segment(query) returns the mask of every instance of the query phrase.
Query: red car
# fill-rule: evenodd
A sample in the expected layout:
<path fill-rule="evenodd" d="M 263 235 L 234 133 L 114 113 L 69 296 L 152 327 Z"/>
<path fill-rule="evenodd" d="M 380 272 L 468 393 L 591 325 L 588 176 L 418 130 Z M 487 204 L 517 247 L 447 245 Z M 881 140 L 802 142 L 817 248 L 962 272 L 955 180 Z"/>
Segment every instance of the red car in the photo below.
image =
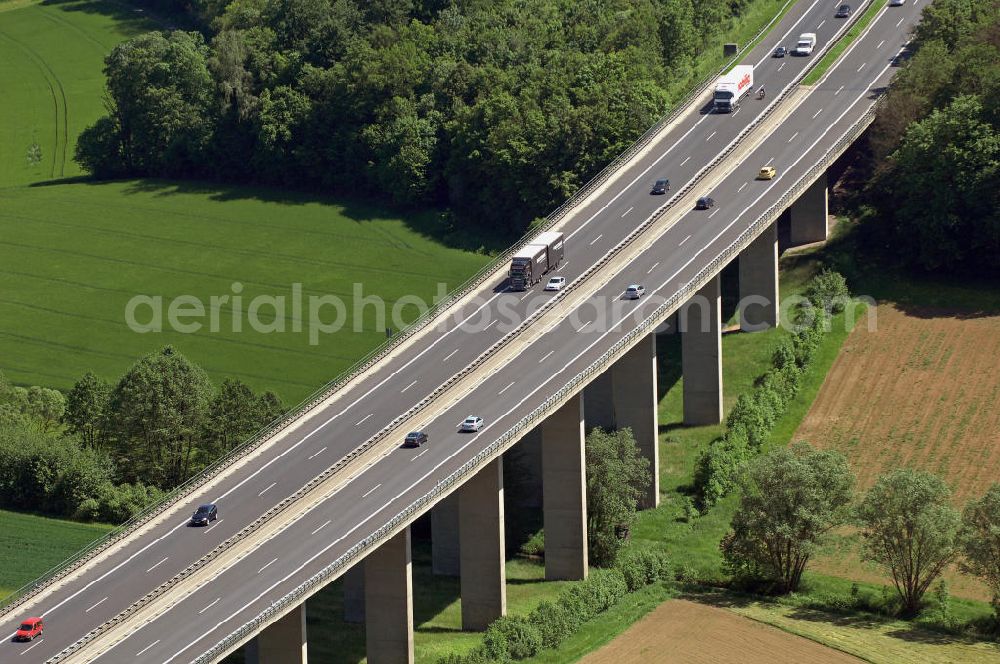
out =
<path fill-rule="evenodd" d="M 40 617 L 31 617 L 22 622 L 15 634 L 14 641 L 31 641 L 36 637 L 41 635 L 43 631 L 43 619 Z"/>

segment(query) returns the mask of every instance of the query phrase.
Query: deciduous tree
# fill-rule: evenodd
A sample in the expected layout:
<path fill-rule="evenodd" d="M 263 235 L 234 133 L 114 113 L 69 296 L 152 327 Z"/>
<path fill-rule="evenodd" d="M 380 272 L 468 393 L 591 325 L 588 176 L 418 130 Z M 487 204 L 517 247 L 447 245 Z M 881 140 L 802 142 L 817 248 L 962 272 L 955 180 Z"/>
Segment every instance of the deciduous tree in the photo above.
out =
<path fill-rule="evenodd" d="M 727 566 L 734 575 L 753 581 L 764 581 L 781 593 L 793 592 L 798 589 L 805 568 L 826 534 L 848 518 L 855 480 L 843 455 L 833 451 L 816 451 L 803 443 L 788 449 L 778 449 L 753 461 L 739 483 L 741 491 L 740 504 L 733 518 L 729 534 L 722 540 L 721 547 Z"/>
<path fill-rule="evenodd" d="M 951 492 L 940 478 L 930 473 L 908 469 L 897 469 L 881 476 L 865 496 L 856 513 L 863 530 L 863 559 L 878 563 L 890 575 L 901 600 L 905 614 L 912 616 L 919 612 L 923 596 L 932 583 L 955 558 L 959 550 L 957 536 L 961 521 L 960 513 L 949 504 Z"/>

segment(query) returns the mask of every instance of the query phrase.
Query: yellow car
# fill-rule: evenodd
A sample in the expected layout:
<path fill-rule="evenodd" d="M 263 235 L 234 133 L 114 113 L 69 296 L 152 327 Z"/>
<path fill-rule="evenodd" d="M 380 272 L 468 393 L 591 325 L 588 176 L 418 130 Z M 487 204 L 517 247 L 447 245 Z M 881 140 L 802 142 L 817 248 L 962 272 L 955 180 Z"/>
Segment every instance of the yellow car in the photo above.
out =
<path fill-rule="evenodd" d="M 776 174 L 776 169 L 772 166 L 765 166 L 760 169 L 758 174 L 757 179 L 766 180 L 770 180 L 774 178 Z"/>

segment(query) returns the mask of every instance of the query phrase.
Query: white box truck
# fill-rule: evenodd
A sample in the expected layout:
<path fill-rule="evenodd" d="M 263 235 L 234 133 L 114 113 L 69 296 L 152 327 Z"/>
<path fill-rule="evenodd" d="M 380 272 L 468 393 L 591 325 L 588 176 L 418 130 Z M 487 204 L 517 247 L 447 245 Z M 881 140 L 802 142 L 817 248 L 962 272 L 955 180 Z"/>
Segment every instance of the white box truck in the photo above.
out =
<path fill-rule="evenodd" d="M 733 112 L 739 108 L 740 99 L 748 93 L 753 87 L 753 65 L 738 65 L 729 72 L 719 78 L 716 85 L 713 100 L 713 109 L 717 112 L 726 113 Z"/>
<path fill-rule="evenodd" d="M 802 33 L 799 37 L 794 53 L 801 56 L 806 56 L 811 54 L 816 44 L 816 33 Z"/>

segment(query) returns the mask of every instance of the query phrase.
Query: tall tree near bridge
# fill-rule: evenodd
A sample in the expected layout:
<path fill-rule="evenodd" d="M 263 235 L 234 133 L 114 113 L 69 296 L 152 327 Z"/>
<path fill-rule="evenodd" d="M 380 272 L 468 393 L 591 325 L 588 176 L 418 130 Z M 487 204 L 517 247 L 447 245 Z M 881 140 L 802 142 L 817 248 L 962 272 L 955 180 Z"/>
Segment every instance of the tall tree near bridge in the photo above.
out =
<path fill-rule="evenodd" d="M 908 469 L 897 469 L 881 476 L 868 492 L 858 509 L 858 516 L 863 528 L 863 559 L 879 563 L 892 578 L 907 617 L 919 613 L 924 593 L 956 557 L 959 551 L 957 537 L 961 518 L 957 510 L 950 505 L 951 491 L 940 478 L 930 473 Z"/>
<path fill-rule="evenodd" d="M 139 360 L 123 376 L 114 389 L 111 400 L 111 430 L 116 439 L 116 452 L 119 462 L 119 472 L 125 481 L 134 482 L 139 480 L 152 483 L 161 488 L 172 488 L 184 480 L 190 473 L 197 458 L 197 450 L 212 394 L 212 387 L 205 371 L 168 346 Z"/>
<path fill-rule="evenodd" d="M 970 501 L 963 512 L 962 540 L 964 552 L 963 571 L 980 577 L 991 591 L 993 596 L 992 601 L 996 617 L 1000 621 L 1000 483 L 994 483 L 982 498 Z"/>
<path fill-rule="evenodd" d="M 727 567 L 740 580 L 768 584 L 781 593 L 796 592 L 808 562 L 828 531 L 848 520 L 855 479 L 843 455 L 833 451 L 815 451 L 804 443 L 788 448 L 778 449 L 753 461 L 740 481 L 741 501 L 732 521 L 731 530 L 720 544 Z"/>
<path fill-rule="evenodd" d="M 590 548 L 590 560 L 597 566 L 606 567 L 613 564 L 623 543 L 621 528 L 631 528 L 634 522 L 638 504 L 649 481 L 649 461 L 641 456 L 631 428 L 610 432 L 595 428 L 586 438 L 586 469 L 588 536 Z"/>

